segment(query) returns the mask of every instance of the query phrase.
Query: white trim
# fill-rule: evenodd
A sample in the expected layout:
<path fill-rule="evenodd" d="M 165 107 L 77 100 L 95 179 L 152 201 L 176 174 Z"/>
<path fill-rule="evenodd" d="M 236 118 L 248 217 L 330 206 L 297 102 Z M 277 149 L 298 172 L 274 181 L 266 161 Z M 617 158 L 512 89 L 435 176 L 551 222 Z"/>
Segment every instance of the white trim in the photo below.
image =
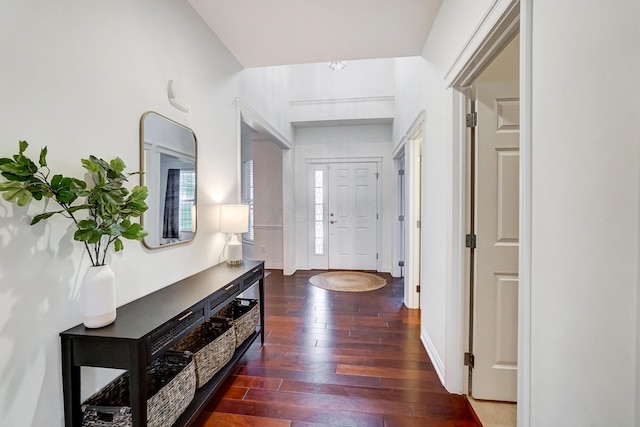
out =
<path fill-rule="evenodd" d="M 248 125 L 258 132 L 268 137 L 273 142 L 280 147 L 286 149 L 290 149 L 294 146 L 283 135 L 255 110 L 240 98 L 236 98 L 236 104 L 241 115 L 241 119 Z"/>
<path fill-rule="evenodd" d="M 279 231 L 277 230 L 282 230 L 285 228 L 281 225 L 255 225 L 254 223 L 254 229 L 259 230 L 272 230 Z"/>
<path fill-rule="evenodd" d="M 533 145 L 532 128 L 532 40 L 533 0 L 521 0 L 520 43 L 520 96 L 521 100 L 520 121 L 520 226 L 519 275 L 518 338 L 518 355 L 517 426 L 528 427 L 532 424 L 531 415 L 531 328 L 532 250 L 532 151 Z"/>
<path fill-rule="evenodd" d="M 420 308 L 420 294 L 415 288 L 422 283 L 421 271 L 421 261 L 422 229 L 417 227 L 417 221 L 422 221 L 421 191 L 422 187 L 422 157 L 425 134 L 424 129 L 424 121 L 414 122 L 408 133 L 405 154 L 405 187 L 406 193 L 405 216 L 405 230 L 406 236 L 405 245 L 406 251 L 405 256 L 404 303 L 408 308 L 415 309 Z"/>
<path fill-rule="evenodd" d="M 453 164 L 452 185 L 452 209 L 451 228 L 452 232 L 451 275 L 452 286 L 447 290 L 447 300 L 450 304 L 447 316 L 447 324 L 452 333 L 446 333 L 446 346 L 452 350 L 447 353 L 446 362 L 449 367 L 463 367 L 463 369 L 451 369 L 444 385 L 449 392 L 456 393 L 466 393 L 468 371 L 464 366 L 464 352 L 468 351 L 468 310 L 466 269 L 468 264 L 466 247 L 463 243 L 467 229 L 466 172 L 466 150 L 468 135 L 466 124 L 462 119 L 467 112 L 466 91 L 453 91 L 453 98 L 454 111 L 453 120 L 453 140 L 459 142 L 453 144 L 452 153 Z"/>
<path fill-rule="evenodd" d="M 373 97 L 359 97 L 347 98 L 325 99 L 301 100 L 290 101 L 290 105 L 294 106 L 299 105 L 320 105 L 324 104 L 347 103 L 359 103 L 382 102 L 393 102 L 395 98 L 394 96 L 375 96 Z"/>
<path fill-rule="evenodd" d="M 367 163 L 371 162 L 382 163 L 383 159 L 382 157 L 354 157 L 352 158 L 307 158 L 306 161 L 307 164 L 312 164 L 335 163 Z"/>
<path fill-rule="evenodd" d="M 445 81 L 448 88 L 454 86 L 461 87 L 469 85 L 513 37 L 517 34 L 520 11 L 518 0 L 495 0 L 478 25 L 445 76 Z"/>
<path fill-rule="evenodd" d="M 397 160 L 404 152 L 405 147 L 407 139 L 406 136 L 403 136 L 395 147 L 392 152 L 392 159 Z"/>
<path fill-rule="evenodd" d="M 423 126 L 426 119 L 426 114 L 425 110 L 421 110 L 416 117 L 408 129 L 398 143 L 394 148 L 392 152 L 392 158 L 396 158 L 400 156 L 400 151 L 404 146 L 411 136 L 415 135 L 419 127 Z"/>
<path fill-rule="evenodd" d="M 436 349 L 425 330 L 421 328 L 420 338 L 434 367 L 434 369 L 438 376 L 442 384 L 444 384 L 446 376 L 445 366 L 441 358 Z"/>
<path fill-rule="evenodd" d="M 329 259 L 328 258 L 328 212 L 327 208 L 328 204 L 328 191 L 327 187 L 328 179 L 328 164 L 324 163 L 307 163 L 306 174 L 307 208 L 308 212 L 307 223 L 307 265 L 308 269 L 317 269 L 328 270 Z M 315 253 L 315 190 L 315 171 L 323 171 L 323 229 L 324 249 L 322 254 Z"/>

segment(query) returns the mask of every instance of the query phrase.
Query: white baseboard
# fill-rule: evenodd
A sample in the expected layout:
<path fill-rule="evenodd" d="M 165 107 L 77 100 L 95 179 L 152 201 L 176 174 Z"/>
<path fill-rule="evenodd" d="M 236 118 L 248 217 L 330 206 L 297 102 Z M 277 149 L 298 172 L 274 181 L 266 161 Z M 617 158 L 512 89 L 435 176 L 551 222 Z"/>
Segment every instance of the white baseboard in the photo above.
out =
<path fill-rule="evenodd" d="M 445 367 L 441 357 L 439 355 L 425 330 L 421 327 L 421 333 L 420 338 L 431 360 L 435 370 L 444 388 L 445 385 Z"/>
<path fill-rule="evenodd" d="M 283 270 L 284 266 L 283 267 L 283 263 L 277 263 L 265 262 L 265 268 L 268 269 Z"/>

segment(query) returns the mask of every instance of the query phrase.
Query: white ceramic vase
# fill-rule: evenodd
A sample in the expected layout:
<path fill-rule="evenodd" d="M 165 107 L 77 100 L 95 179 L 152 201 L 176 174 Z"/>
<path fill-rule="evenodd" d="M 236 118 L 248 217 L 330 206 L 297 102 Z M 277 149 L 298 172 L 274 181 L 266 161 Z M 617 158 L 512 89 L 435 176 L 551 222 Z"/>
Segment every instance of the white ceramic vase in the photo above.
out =
<path fill-rule="evenodd" d="M 114 322 L 116 315 L 115 276 L 111 268 L 107 265 L 101 266 L 90 266 L 87 270 L 82 280 L 81 289 L 81 299 L 83 314 L 83 322 L 86 327 L 91 328 L 98 328 L 106 326 Z"/>

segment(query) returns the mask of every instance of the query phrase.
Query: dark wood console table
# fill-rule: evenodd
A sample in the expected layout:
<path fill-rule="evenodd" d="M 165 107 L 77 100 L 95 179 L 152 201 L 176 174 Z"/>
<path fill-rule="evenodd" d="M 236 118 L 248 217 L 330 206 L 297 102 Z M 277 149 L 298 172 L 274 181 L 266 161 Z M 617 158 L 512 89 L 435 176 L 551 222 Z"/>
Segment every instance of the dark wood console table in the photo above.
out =
<path fill-rule="evenodd" d="M 116 322 L 104 328 L 92 329 L 79 325 L 61 333 L 63 390 L 66 427 L 77 427 L 82 426 L 80 366 L 86 366 L 124 369 L 129 371 L 131 404 L 133 427 L 147 426 L 147 404 L 146 367 L 154 358 L 159 356 L 176 342 L 216 313 L 241 293 L 246 291 L 257 282 L 259 291 L 260 323 L 256 330 L 236 351 L 231 361 L 211 380 L 197 391 L 193 401 L 173 426 L 178 427 L 190 426 L 209 400 L 220 387 L 234 365 L 259 336 L 264 345 L 264 261 L 246 261 L 241 266 L 228 267 L 224 262 L 118 308 Z"/>

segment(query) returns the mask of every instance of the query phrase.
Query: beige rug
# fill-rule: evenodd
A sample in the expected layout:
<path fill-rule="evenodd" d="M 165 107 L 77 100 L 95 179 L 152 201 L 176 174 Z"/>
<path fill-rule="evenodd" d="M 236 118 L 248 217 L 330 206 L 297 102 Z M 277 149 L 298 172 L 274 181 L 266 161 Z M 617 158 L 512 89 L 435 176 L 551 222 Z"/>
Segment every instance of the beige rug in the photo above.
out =
<path fill-rule="evenodd" d="M 376 275 L 367 273 L 351 271 L 336 271 L 318 274 L 313 276 L 308 280 L 314 286 L 333 291 L 348 292 L 363 292 L 375 290 L 386 286 L 386 280 Z"/>

